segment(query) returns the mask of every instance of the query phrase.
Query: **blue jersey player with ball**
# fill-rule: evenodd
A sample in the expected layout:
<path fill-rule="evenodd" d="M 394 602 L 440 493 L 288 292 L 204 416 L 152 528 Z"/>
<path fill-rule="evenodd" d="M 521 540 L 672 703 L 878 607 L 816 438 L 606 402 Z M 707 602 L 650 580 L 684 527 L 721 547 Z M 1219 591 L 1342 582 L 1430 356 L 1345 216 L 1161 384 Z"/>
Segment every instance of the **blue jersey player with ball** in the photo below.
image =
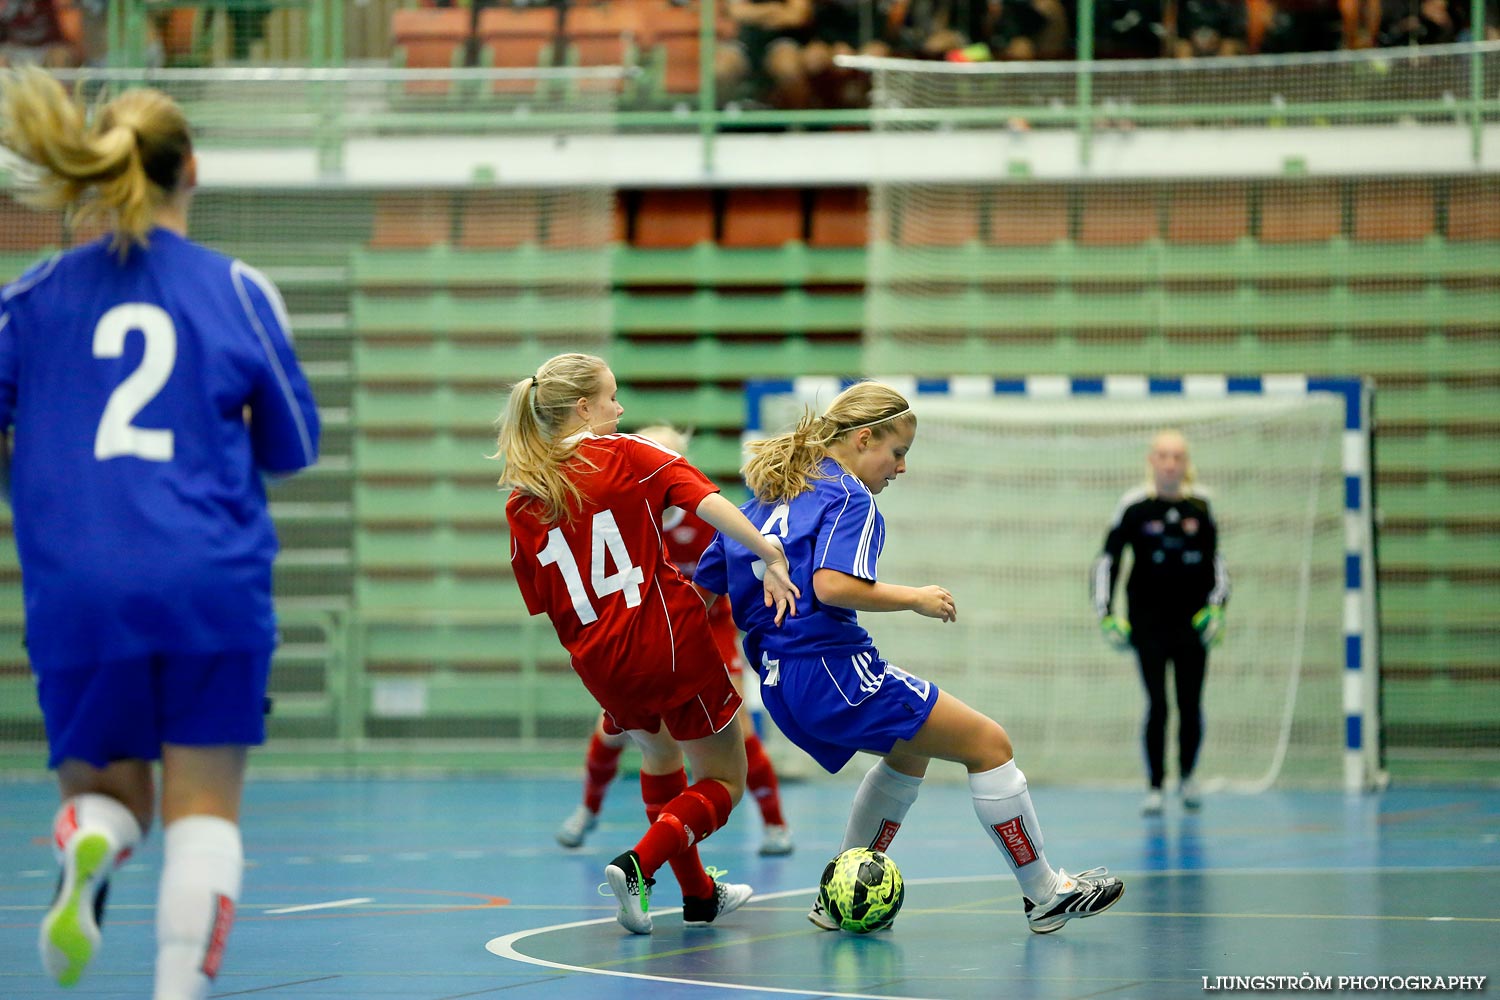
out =
<path fill-rule="evenodd" d="M 62 870 L 57 895 L 43 918 L 39 943 L 43 967 L 63 986 L 75 985 L 100 944 L 99 916 L 110 874 L 142 839 L 156 812 L 153 762 L 160 760 L 164 851 L 157 908 L 154 1000 L 202 1000 L 219 969 L 245 866 L 238 822 L 247 748 L 264 742 L 267 681 L 276 634 L 271 573 L 277 546 L 262 476 L 299 470 L 316 462 L 320 421 L 292 348 L 285 309 L 276 288 L 259 272 L 186 239 L 187 215 L 198 172 L 187 121 L 175 102 L 155 89 L 130 89 L 89 115 L 54 79 L 35 69 L 0 76 L 0 142 L 32 167 L 29 198 L 43 208 L 74 210 L 74 223 L 104 222 L 111 234 L 41 263 L 0 292 L 0 433 L 11 432 L 9 496 L 23 581 L 27 646 L 62 800 L 50 838 Z"/>
<path fill-rule="evenodd" d="M 1039 821 L 1004 728 L 954 696 L 884 660 L 859 621 L 858 613 L 909 611 L 944 623 L 957 620 L 956 599 L 942 586 L 909 587 L 879 580 L 876 572 L 886 530 L 874 498 L 906 471 L 906 458 L 916 437 L 917 419 L 905 397 L 886 385 L 866 380 L 843 390 L 821 415 L 806 414 L 791 432 L 753 444 L 744 475 L 755 497 L 741 508 L 762 533 L 781 542 L 800 592 L 816 596 L 810 607 L 776 625 L 760 600 L 762 567 L 747 549 L 720 535 L 700 560 L 695 582 L 711 592 L 728 594 L 752 662 L 759 664 L 765 708 L 784 733 L 829 772 L 838 772 L 858 750 L 883 757 L 867 772 L 855 797 L 840 849 L 886 850 L 915 799 L 932 757 L 966 766 L 976 815 L 1021 885 L 1029 928 L 1038 934 L 1056 931 L 1068 920 L 1100 913 L 1120 898 L 1124 884 L 1100 868 L 1072 875 L 1047 863 Z M 816 901 L 808 918 L 823 930 L 839 927 Z"/>

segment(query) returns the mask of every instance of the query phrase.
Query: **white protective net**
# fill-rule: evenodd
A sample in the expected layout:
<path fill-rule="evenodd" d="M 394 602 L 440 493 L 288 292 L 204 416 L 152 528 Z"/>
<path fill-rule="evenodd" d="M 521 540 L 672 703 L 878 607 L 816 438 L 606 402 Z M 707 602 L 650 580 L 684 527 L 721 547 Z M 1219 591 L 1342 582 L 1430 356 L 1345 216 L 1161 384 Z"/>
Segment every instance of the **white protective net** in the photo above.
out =
<path fill-rule="evenodd" d="M 887 523 L 887 543 L 878 569 L 882 580 L 912 585 L 941 584 L 956 594 L 960 621 L 947 625 L 908 616 L 864 616 L 879 649 L 890 661 L 929 679 L 1007 726 L 1023 769 L 1034 781 L 1079 784 L 1144 781 L 1141 733 L 1145 700 L 1134 656 L 1111 651 L 1100 637 L 1089 595 L 1088 574 L 1122 494 L 1145 481 L 1147 444 L 1155 431 L 1168 426 L 1183 430 L 1221 530 L 1221 548 L 1233 585 L 1225 641 L 1210 657 L 1204 693 L 1205 740 L 1196 775 L 1206 786 L 1250 790 L 1276 782 L 1334 784 L 1341 779 L 1343 638 L 1342 403 L 1331 399 L 1254 397 L 1205 400 L 1172 397 L 1125 401 L 1100 397 L 955 399 L 922 396 L 909 472 L 878 499 Z M 1168 773 L 1175 772 L 1175 719 L 1167 741 Z M 1115 607 L 1123 610 L 1127 554 Z"/>

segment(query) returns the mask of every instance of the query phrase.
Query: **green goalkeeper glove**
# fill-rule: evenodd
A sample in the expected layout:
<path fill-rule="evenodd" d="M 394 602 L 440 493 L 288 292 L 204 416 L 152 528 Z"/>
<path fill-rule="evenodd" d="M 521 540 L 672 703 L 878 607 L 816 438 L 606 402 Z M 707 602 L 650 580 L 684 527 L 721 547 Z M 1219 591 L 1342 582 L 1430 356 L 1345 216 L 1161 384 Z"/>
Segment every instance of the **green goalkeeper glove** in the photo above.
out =
<path fill-rule="evenodd" d="M 1208 649 L 1216 647 L 1221 641 L 1224 624 L 1224 614 L 1221 606 L 1210 605 L 1199 610 L 1192 619 L 1192 625 L 1199 634 L 1204 648 Z"/>
<path fill-rule="evenodd" d="M 1129 623 L 1113 615 L 1109 615 L 1100 620 L 1100 631 L 1105 641 L 1113 648 L 1121 651 L 1128 650 L 1131 645 L 1131 628 Z"/>

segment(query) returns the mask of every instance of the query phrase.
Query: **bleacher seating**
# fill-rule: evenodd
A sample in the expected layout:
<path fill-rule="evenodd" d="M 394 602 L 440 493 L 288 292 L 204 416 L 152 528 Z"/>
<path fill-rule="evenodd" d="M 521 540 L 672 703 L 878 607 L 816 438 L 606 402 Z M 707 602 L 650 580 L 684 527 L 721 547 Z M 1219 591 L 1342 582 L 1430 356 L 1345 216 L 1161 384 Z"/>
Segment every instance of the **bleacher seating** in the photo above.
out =
<path fill-rule="evenodd" d="M 800 190 L 777 188 L 742 188 L 727 192 L 723 212 L 723 225 L 719 245 L 728 248 L 777 247 L 802 239 L 805 213 L 801 204 L 802 194 Z"/>
<path fill-rule="evenodd" d="M 1325 372 L 1373 377 L 1379 394 L 1376 481 L 1383 522 L 1381 560 L 1387 712 L 1398 720 L 1421 698 L 1482 668 L 1497 636 L 1481 610 L 1500 597 L 1500 475 L 1493 399 L 1500 386 L 1500 190 L 1491 179 L 1460 178 L 1143 185 L 1126 200 L 1095 184 L 1010 184 L 943 215 L 915 246 L 905 225 L 881 252 L 908 252 L 955 288 L 950 302 L 935 294 L 933 311 L 952 327 L 903 360 L 910 372 Z M 371 228 L 341 250 L 331 275 L 296 281 L 314 249 L 244 252 L 283 284 L 330 428 L 329 462 L 276 494 L 286 551 L 278 584 L 292 600 L 288 682 L 303 691 L 303 713 L 276 724 L 316 729 L 318 710 L 338 697 L 375 698 L 370 685 L 420 677 L 433 685 L 434 722 L 373 715 L 365 735 L 420 734 L 448 724 L 462 731 L 489 712 L 501 731 L 524 725 L 508 705 L 540 705 L 540 730 L 573 733 L 580 694 L 545 625 L 527 620 L 509 578 L 491 427 L 509 381 L 564 348 L 580 317 L 546 293 L 568 279 L 547 198 L 458 192 L 383 195 L 371 202 Z M 693 458 L 733 492 L 745 380 L 861 372 L 867 199 L 861 188 L 812 190 L 626 192 L 616 201 L 608 355 L 631 422 L 664 421 L 698 428 Z M 342 586 L 359 622 L 352 650 L 368 673 L 364 687 L 320 689 L 312 664 L 340 639 L 321 618 Z M 10 224 L 24 210 L 0 200 L 0 263 L 11 269 L 65 240 L 58 227 Z M 0 564 L 0 586 L 18 600 L 18 574 Z"/>
<path fill-rule="evenodd" d="M 395 66 L 413 69 L 437 69 L 458 68 L 465 64 L 467 46 L 471 35 L 471 14 L 467 9 L 416 7 L 396 9 L 391 16 L 392 59 Z M 452 81 L 436 80 L 411 80 L 404 84 L 405 94 L 415 96 L 449 95 L 455 92 Z"/>
<path fill-rule="evenodd" d="M 697 1 L 679 5 L 665 0 L 620 0 L 633 4 L 639 12 L 644 27 L 643 38 L 651 53 L 652 63 L 651 74 L 658 92 L 653 97 L 662 100 L 690 98 L 699 90 L 701 34 L 701 13 Z M 721 14 L 714 23 L 717 39 L 724 40 L 734 37 L 734 24 Z"/>
<path fill-rule="evenodd" d="M 563 63 L 560 52 L 560 25 L 557 9 L 550 7 L 524 7 L 492 6 L 480 11 L 477 30 L 480 64 L 489 67 L 529 68 L 558 66 Z M 511 95 L 536 93 L 540 88 L 535 80 L 513 80 L 497 79 L 490 85 L 491 93 Z"/>
<path fill-rule="evenodd" d="M 1266 186 L 1262 194 L 1258 239 L 1265 244 L 1324 242 L 1341 233 L 1343 228 L 1342 194 L 1338 185 L 1324 181 L 1298 181 Z"/>

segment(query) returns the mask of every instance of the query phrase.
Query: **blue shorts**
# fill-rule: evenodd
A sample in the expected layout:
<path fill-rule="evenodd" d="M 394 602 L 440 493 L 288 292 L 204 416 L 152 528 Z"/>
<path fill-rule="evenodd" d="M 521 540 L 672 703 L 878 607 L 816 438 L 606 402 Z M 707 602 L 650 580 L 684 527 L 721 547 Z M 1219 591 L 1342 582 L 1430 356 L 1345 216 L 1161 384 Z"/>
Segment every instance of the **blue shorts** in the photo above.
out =
<path fill-rule="evenodd" d="M 898 740 L 912 739 L 925 723 L 937 700 L 937 686 L 884 661 L 873 647 L 852 655 L 774 659 L 762 654 L 760 662 L 761 694 L 766 710 L 785 735 L 830 773 L 836 773 L 859 751 L 886 754 Z"/>
<path fill-rule="evenodd" d="M 49 767 L 56 768 L 64 759 L 79 759 L 97 767 L 125 759 L 159 760 L 163 743 L 197 746 L 224 745 L 259 745 L 265 742 L 266 699 L 272 650 L 195 655 L 166 654 L 36 671 L 38 695 L 50 747 Z"/>

